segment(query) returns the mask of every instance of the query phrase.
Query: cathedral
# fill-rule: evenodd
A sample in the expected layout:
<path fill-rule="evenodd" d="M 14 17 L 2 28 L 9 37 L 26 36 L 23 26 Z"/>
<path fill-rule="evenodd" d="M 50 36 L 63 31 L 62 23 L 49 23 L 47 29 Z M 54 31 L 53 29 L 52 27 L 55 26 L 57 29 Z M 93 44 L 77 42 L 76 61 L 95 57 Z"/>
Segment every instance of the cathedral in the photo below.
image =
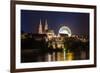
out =
<path fill-rule="evenodd" d="M 41 22 L 41 19 L 39 25 L 38 30 L 38 34 L 46 34 L 49 40 L 50 39 L 54 38 L 57 37 L 55 38 L 62 37 L 62 35 L 66 36 L 71 37 L 71 33 L 72 35 L 70 28 L 69 28 L 66 26 L 62 26 L 59 30 L 57 36 L 54 31 L 55 30 L 49 29 L 49 27 L 46 19 L 45 21 L 45 25 L 43 26 Z"/>
<path fill-rule="evenodd" d="M 41 19 L 40 21 L 38 31 L 39 34 L 44 34 L 48 29 L 47 19 L 45 22 L 45 24 L 44 28 L 41 22 Z"/>
<path fill-rule="evenodd" d="M 53 38 L 55 35 L 54 30 L 49 29 L 48 24 L 46 19 L 45 22 L 44 28 L 41 22 L 41 19 L 39 25 L 38 30 L 38 34 L 46 34 L 46 35 L 48 38 L 49 39 Z"/>
<path fill-rule="evenodd" d="M 89 44 L 89 39 L 84 37 L 84 36 L 79 37 L 78 35 L 72 35 L 72 33 L 69 27 L 65 26 L 65 25 L 60 27 L 58 31 L 58 32 L 57 36 L 52 28 L 50 30 L 47 20 L 45 20 L 45 24 L 44 25 L 40 19 L 39 25 L 38 23 L 38 28 L 36 29 L 38 29 L 37 33 L 27 34 L 28 33 L 21 34 L 22 39 L 21 40 L 21 44 L 22 52 L 23 52 L 25 53 L 22 53 L 22 62 L 28 62 L 26 61 L 35 62 L 41 62 L 56 61 L 74 60 L 88 59 L 89 57 L 89 52 L 88 54 L 89 47 L 88 42 Z M 27 50 L 26 51 L 24 51 L 22 51 L 24 50 L 22 49 Z M 28 50 L 29 50 L 31 51 L 27 51 Z M 28 56 L 25 55 L 27 54 Z"/>
<path fill-rule="evenodd" d="M 41 19 L 39 25 L 38 30 L 38 35 L 39 33 L 42 37 L 43 34 L 46 34 L 46 38 L 45 39 L 48 44 L 48 48 L 51 48 L 52 52 L 52 54 L 48 54 L 47 56 L 49 57 L 47 57 L 48 61 L 49 61 L 53 60 L 51 61 L 59 60 L 65 60 L 66 58 L 66 55 L 65 57 L 66 53 L 64 53 L 66 50 L 65 51 L 64 42 L 65 37 L 70 37 L 71 35 L 71 31 L 68 27 L 64 26 L 61 27 L 58 32 L 58 35 L 55 34 L 54 31 L 55 30 L 49 29 L 48 24 L 46 19 L 45 22 L 44 28 L 41 22 Z M 67 58 L 68 59 L 73 59 L 72 56 L 68 57 L 70 58 Z M 58 59 L 55 55 L 55 54 L 59 54 L 57 55 L 58 57 Z M 64 52 L 62 53 L 63 50 Z M 71 55 L 73 54 L 69 54 Z M 52 55 L 52 59 L 51 57 Z"/>

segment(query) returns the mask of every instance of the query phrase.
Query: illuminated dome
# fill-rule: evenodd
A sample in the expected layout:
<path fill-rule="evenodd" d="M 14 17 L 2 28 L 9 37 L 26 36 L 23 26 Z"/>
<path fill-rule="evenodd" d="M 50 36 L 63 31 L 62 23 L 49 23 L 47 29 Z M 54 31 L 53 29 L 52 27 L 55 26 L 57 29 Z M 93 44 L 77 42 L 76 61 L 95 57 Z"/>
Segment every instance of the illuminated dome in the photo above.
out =
<path fill-rule="evenodd" d="M 62 26 L 59 30 L 59 34 L 66 34 L 70 37 L 71 36 L 71 32 L 70 28 L 66 26 Z"/>

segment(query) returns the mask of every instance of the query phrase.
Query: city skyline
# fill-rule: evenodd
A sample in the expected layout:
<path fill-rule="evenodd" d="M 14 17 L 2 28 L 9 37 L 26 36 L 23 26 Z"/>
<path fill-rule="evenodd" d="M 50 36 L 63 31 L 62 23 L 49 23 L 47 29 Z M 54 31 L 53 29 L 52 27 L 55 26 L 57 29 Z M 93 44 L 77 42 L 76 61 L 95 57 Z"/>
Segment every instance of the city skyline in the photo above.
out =
<path fill-rule="evenodd" d="M 87 34 L 88 36 L 89 32 L 89 14 L 87 13 L 82 13 L 66 12 L 60 12 L 46 11 L 42 11 L 26 10 L 21 10 L 21 31 L 23 31 L 29 33 L 37 33 L 38 31 L 38 27 L 41 19 L 41 23 L 44 27 L 45 23 L 45 21 L 47 21 L 48 27 L 48 28 L 54 30 L 55 33 L 58 34 L 58 32 L 61 26 L 66 26 L 70 28 L 73 35 L 74 34 L 80 34 L 78 35 L 83 34 Z"/>

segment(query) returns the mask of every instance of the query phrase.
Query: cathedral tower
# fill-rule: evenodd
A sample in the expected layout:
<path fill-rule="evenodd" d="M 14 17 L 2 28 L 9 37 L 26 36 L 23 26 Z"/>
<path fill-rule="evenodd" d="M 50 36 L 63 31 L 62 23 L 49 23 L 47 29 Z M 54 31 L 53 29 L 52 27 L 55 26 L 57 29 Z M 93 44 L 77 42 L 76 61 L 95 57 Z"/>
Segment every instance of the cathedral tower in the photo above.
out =
<path fill-rule="evenodd" d="M 48 24 L 46 19 L 45 22 L 44 31 L 48 30 Z"/>
<path fill-rule="evenodd" d="M 43 32 L 41 20 L 40 21 L 38 31 L 39 34 L 42 34 Z"/>

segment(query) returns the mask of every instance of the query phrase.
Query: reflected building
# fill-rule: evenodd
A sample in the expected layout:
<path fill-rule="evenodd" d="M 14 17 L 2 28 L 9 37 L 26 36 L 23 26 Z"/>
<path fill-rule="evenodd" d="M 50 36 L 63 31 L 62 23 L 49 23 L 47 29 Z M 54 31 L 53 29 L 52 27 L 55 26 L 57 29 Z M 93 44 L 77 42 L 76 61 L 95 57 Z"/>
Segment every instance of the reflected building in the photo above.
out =
<path fill-rule="evenodd" d="M 72 35 L 72 33 L 69 27 L 65 26 L 63 26 L 59 29 L 58 34 L 57 36 L 54 31 L 55 30 L 49 29 L 49 27 L 46 19 L 45 24 L 45 26 L 43 27 L 41 27 L 42 23 L 41 25 L 41 19 L 40 22 L 39 29 L 43 29 L 40 31 L 40 30 L 37 32 L 42 32 L 42 34 L 46 34 L 46 36 L 45 41 L 49 44 L 47 45 L 48 49 L 52 50 L 52 52 L 51 53 L 47 53 L 46 57 L 47 55 L 46 59 L 49 61 L 58 61 L 71 60 L 75 59 L 74 56 L 75 56 L 74 53 L 75 55 L 74 51 L 70 50 L 69 47 L 65 46 L 68 44 L 64 42 L 67 42 L 65 41 L 71 40 L 72 42 L 75 41 L 87 42 L 89 40 L 83 37 L 85 36 Z M 79 59 L 85 59 L 86 57 L 86 53 L 83 51 L 82 50 L 80 56 L 82 57 Z M 69 43 L 71 43 L 70 41 Z"/>
<path fill-rule="evenodd" d="M 44 25 L 41 23 L 41 19 L 38 25 L 39 26 L 38 29 L 38 33 L 36 34 L 33 33 L 32 36 L 32 42 L 33 40 L 32 45 L 33 43 L 32 48 L 33 49 L 35 50 L 33 50 L 35 53 L 35 60 L 36 62 L 53 61 L 59 61 L 74 60 L 78 60 L 89 59 L 89 41 L 88 36 L 84 35 L 86 36 L 80 35 L 82 36 L 76 35 L 72 35 L 71 29 L 70 28 L 66 26 L 62 26 L 59 30 L 57 36 L 54 31 L 55 30 L 49 29 L 49 24 L 48 26 L 47 20 L 45 20 L 45 24 Z M 25 34 L 21 36 L 23 37 L 24 38 L 25 38 Z"/>

